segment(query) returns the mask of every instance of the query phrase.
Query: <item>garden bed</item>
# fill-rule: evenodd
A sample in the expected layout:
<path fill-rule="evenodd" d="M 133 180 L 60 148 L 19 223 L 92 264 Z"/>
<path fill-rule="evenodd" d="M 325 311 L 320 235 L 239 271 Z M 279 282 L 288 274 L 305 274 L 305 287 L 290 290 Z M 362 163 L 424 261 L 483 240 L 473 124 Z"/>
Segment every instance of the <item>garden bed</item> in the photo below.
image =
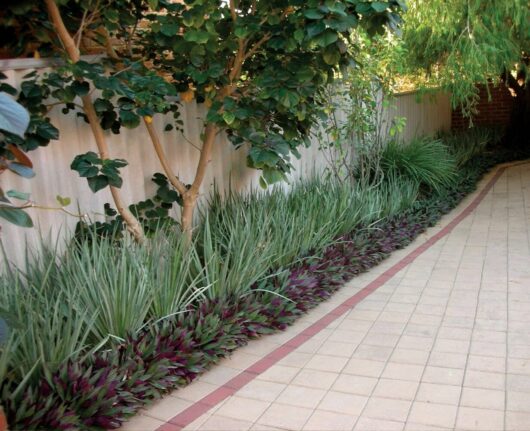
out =
<path fill-rule="evenodd" d="M 102 429 L 117 428 L 142 407 L 172 390 L 188 384 L 238 347 L 247 344 L 249 340 L 286 328 L 307 311 L 327 299 L 348 280 L 378 264 L 395 250 L 405 247 L 424 230 L 432 226 L 472 191 L 483 174 L 498 163 L 523 158 L 526 154 L 497 150 L 473 158 L 460 168 L 458 178 L 450 187 L 426 193 L 407 207 L 370 225 L 368 230 L 358 225 L 353 232 L 340 235 L 319 251 L 307 254 L 305 258 L 296 260 L 280 272 L 274 272 L 267 277 L 253 283 L 246 294 L 213 295 L 199 302 L 189 303 L 186 312 L 152 323 L 134 332 L 130 332 L 119 342 L 106 343 L 105 348 L 87 350 L 59 364 L 44 363 L 37 376 L 33 375 L 27 382 L 5 379 L 1 386 L 1 398 L 11 429 Z"/>

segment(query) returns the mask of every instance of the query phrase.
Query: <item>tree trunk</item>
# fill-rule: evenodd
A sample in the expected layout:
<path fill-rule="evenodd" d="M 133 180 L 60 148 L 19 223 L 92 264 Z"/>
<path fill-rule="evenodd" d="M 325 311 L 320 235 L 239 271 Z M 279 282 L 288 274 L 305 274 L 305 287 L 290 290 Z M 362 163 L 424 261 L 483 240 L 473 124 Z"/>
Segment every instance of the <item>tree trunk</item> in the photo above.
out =
<path fill-rule="evenodd" d="M 204 134 L 200 158 L 196 168 L 195 177 L 193 182 L 188 190 L 182 181 L 173 173 L 170 163 L 165 153 L 158 136 L 151 122 L 144 119 L 144 123 L 149 134 L 156 153 L 163 169 L 171 184 L 181 194 L 183 201 L 183 206 L 181 214 L 181 229 L 186 238 L 188 243 L 191 243 L 193 228 L 193 217 L 199 194 L 199 190 L 205 177 L 208 165 L 210 163 L 215 140 L 218 130 L 217 126 L 211 123 L 206 123 Z"/>
<path fill-rule="evenodd" d="M 193 217 L 197 202 L 200 187 L 205 177 L 208 165 L 211 161 L 213 147 L 218 129 L 216 125 L 211 123 L 206 124 L 200 158 L 196 170 L 195 178 L 190 188 L 182 195 L 183 199 L 183 205 L 181 217 L 181 224 L 182 230 L 188 241 L 191 244 L 193 228 Z"/>
<path fill-rule="evenodd" d="M 89 94 L 82 97 L 84 111 L 87 116 L 91 128 L 102 160 L 109 159 L 108 146 L 102 129 L 99 123 L 95 109 Z M 128 230 L 133 236 L 138 243 L 142 243 L 145 238 L 143 229 L 136 217 L 132 214 L 124 203 L 119 189 L 113 186 L 109 186 L 117 210 L 126 224 Z"/>
<path fill-rule="evenodd" d="M 80 57 L 79 52 L 74 40 L 66 28 L 63 21 L 58 7 L 54 0 L 45 0 L 48 13 L 53 24 L 68 56 L 73 63 L 79 62 Z M 100 125 L 93 103 L 89 95 L 81 96 L 83 108 L 94 136 L 101 160 L 109 159 L 109 150 L 103 130 Z M 138 221 L 123 202 L 120 191 L 117 187 L 110 186 L 110 190 L 118 212 L 122 217 L 129 231 L 137 242 L 141 243 L 145 240 L 143 229 Z"/>
<path fill-rule="evenodd" d="M 183 202 L 183 206 L 181 216 L 181 227 L 187 243 L 190 244 L 192 240 L 193 230 L 193 217 L 196 204 L 198 197 L 189 195 L 184 197 Z"/>
<path fill-rule="evenodd" d="M 515 149 L 521 149 L 530 146 L 530 142 L 528 138 L 528 126 L 530 123 L 530 86 L 527 82 L 525 85 L 516 87 L 514 89 L 516 96 L 513 100 L 513 105 L 509 123 L 506 132 L 506 137 L 507 145 Z"/>

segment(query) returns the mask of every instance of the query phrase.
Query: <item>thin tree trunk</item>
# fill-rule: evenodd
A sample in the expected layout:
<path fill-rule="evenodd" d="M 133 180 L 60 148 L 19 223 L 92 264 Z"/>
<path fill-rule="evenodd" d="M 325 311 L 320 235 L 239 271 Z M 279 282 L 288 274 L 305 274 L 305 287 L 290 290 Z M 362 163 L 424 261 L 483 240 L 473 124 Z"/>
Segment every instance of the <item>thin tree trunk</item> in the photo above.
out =
<path fill-rule="evenodd" d="M 80 55 L 74 40 L 66 28 L 63 21 L 58 7 L 54 0 L 44 0 L 51 20 L 63 45 L 65 50 L 71 61 L 75 63 L 79 61 Z M 89 95 L 81 96 L 83 107 L 96 142 L 101 159 L 105 160 L 109 159 L 109 150 L 103 130 L 100 125 L 93 103 Z M 127 228 L 137 242 L 143 242 L 144 238 L 144 232 L 139 222 L 129 210 L 122 200 L 120 191 L 117 187 L 110 186 L 110 191 L 117 209 L 126 224 Z"/>
<path fill-rule="evenodd" d="M 151 124 L 143 119 L 149 132 L 151 139 L 165 173 L 173 186 L 181 194 L 183 201 L 183 206 L 181 216 L 181 228 L 188 242 L 191 244 L 193 228 L 193 218 L 199 194 L 199 190 L 204 180 L 211 158 L 216 136 L 219 130 L 218 126 L 213 123 L 207 123 L 204 130 L 203 143 L 199 161 L 196 168 L 195 177 L 191 186 L 189 189 L 173 174 L 166 156 L 155 132 Z M 238 49 L 231 65 L 230 63 L 229 83 L 219 91 L 219 97 L 222 98 L 232 95 L 236 88 L 234 82 L 240 76 L 243 63 L 248 56 L 253 55 L 259 47 L 269 39 L 271 35 L 265 35 L 251 50 L 246 53 L 246 41 L 240 39 L 238 43 Z M 236 22 L 237 18 L 236 6 L 234 0 L 230 0 L 230 10 L 233 21 Z"/>
<path fill-rule="evenodd" d="M 183 206 L 181 214 L 181 227 L 187 243 L 189 244 L 192 242 L 193 232 L 193 217 L 196 204 L 197 200 L 196 197 L 191 196 L 183 197 Z"/>
<path fill-rule="evenodd" d="M 218 129 L 216 125 L 212 123 L 208 123 L 206 126 L 203 140 L 203 144 L 199 161 L 196 170 L 195 178 L 190 188 L 183 195 L 184 207 L 183 205 L 181 220 L 181 226 L 184 234 L 189 242 L 191 243 L 193 227 L 193 217 L 199 193 L 200 187 L 205 177 L 208 165 L 211 161 L 214 144 Z"/>
<path fill-rule="evenodd" d="M 195 178 L 189 190 L 173 172 L 168 159 L 161 144 L 155 129 L 151 122 L 144 120 L 144 123 L 149 134 L 154 148 L 163 169 L 173 187 L 181 194 L 183 201 L 183 206 L 181 214 L 181 228 L 189 243 L 191 244 L 193 227 L 193 216 L 199 194 L 199 190 L 205 177 L 208 165 L 211 160 L 214 142 L 218 129 L 213 123 L 206 124 L 200 158 L 196 169 Z"/>

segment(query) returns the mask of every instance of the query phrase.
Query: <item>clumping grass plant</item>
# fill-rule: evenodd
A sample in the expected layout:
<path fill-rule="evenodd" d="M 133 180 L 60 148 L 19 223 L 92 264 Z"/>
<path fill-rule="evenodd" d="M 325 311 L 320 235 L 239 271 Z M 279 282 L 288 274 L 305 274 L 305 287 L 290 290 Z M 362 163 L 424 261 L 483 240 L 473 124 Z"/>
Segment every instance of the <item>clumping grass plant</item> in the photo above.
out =
<path fill-rule="evenodd" d="M 219 225 L 212 225 L 207 216 L 203 223 L 200 248 L 201 246 L 202 262 L 205 282 L 208 286 L 207 295 L 210 299 L 223 299 L 242 296 L 248 293 L 253 285 L 266 276 L 274 259 L 272 243 L 263 230 L 251 224 L 250 220 L 238 226 L 233 222 L 245 220 L 235 220 L 228 217 L 221 220 Z"/>
<path fill-rule="evenodd" d="M 227 250 L 234 237 L 242 236 L 240 249 L 244 248 L 249 241 L 253 241 L 254 261 L 258 268 L 262 256 L 265 261 L 264 265 L 270 268 L 284 268 L 300 257 L 319 252 L 340 236 L 350 232 L 359 226 L 369 224 L 384 217 L 394 215 L 403 208 L 407 207 L 417 198 L 418 188 L 413 182 L 392 177 L 389 181 L 381 184 L 359 183 L 357 187 L 316 176 L 309 180 L 297 182 L 287 195 L 280 187 L 275 187 L 267 193 L 252 191 L 245 195 L 230 193 L 224 200 L 218 192 L 214 193 L 209 209 L 202 226 L 203 234 L 202 244 L 205 248 L 204 254 L 212 255 L 210 243 L 224 244 L 223 248 Z"/>
<path fill-rule="evenodd" d="M 455 160 L 441 140 L 428 138 L 417 138 L 406 144 L 393 140 L 388 143 L 381 153 L 381 157 L 379 163 L 384 176 L 397 175 L 408 179 L 438 192 L 452 185 L 457 177 L 456 165 Z"/>
<path fill-rule="evenodd" d="M 8 322 L 12 328 L 11 345 L 3 353 L 8 353 L 4 359 L 7 378 L 20 382 L 32 379 L 46 368 L 52 369 L 69 359 L 77 357 L 87 346 L 87 339 L 93 324 L 93 318 L 87 311 L 80 308 L 78 302 L 70 302 L 69 292 L 60 287 L 61 274 L 56 248 L 43 247 L 38 254 L 27 256 L 26 271 L 14 270 L 7 270 L 0 279 L 0 295 L 2 299 L 0 306 L 0 313 L 8 316 Z"/>
<path fill-rule="evenodd" d="M 205 279 L 199 256 L 195 247 L 188 247 L 186 240 L 176 232 L 165 232 L 162 234 L 158 234 L 150 241 L 146 266 L 147 282 L 152 294 L 151 306 L 147 315 L 149 321 L 158 321 L 185 312 L 192 305 L 206 297 L 208 290 L 211 286 Z"/>
<path fill-rule="evenodd" d="M 458 167 L 461 167 L 474 158 L 484 153 L 489 145 L 494 145 L 498 144 L 502 136 L 503 130 L 498 128 L 484 127 L 473 127 L 457 132 L 441 133 L 439 139 L 444 143 L 455 160 Z"/>

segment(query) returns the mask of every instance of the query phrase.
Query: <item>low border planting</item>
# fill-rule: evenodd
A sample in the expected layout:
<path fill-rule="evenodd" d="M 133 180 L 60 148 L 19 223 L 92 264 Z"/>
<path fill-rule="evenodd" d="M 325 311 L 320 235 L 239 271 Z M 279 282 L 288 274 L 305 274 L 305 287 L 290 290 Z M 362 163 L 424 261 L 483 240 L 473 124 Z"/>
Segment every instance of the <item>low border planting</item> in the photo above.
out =
<path fill-rule="evenodd" d="M 497 151 L 473 158 L 460 169 L 458 178 L 449 186 L 440 191 L 428 193 L 404 209 L 380 220 L 368 229 L 357 228 L 352 232 L 339 235 L 333 242 L 316 253 L 304 249 L 306 256 L 268 279 L 268 283 L 277 284 L 277 292 L 253 286 L 245 296 L 234 292 L 219 296 L 206 297 L 197 307 L 188 306 L 188 311 L 142 328 L 133 335 L 129 334 L 111 350 L 100 349 L 86 355 L 83 359 L 69 360 L 59 365 L 52 371 L 44 368 L 39 380 L 23 388 L 22 393 L 13 394 L 15 387 L 5 382 L 1 384 L 0 397 L 12 429 L 102 429 L 117 428 L 140 408 L 171 390 L 188 384 L 222 358 L 254 338 L 286 328 L 301 315 L 328 298 L 349 279 L 375 266 L 395 250 L 404 247 L 458 204 L 462 198 L 475 189 L 476 183 L 487 170 L 498 163 L 526 157 L 522 152 L 518 154 Z"/>

